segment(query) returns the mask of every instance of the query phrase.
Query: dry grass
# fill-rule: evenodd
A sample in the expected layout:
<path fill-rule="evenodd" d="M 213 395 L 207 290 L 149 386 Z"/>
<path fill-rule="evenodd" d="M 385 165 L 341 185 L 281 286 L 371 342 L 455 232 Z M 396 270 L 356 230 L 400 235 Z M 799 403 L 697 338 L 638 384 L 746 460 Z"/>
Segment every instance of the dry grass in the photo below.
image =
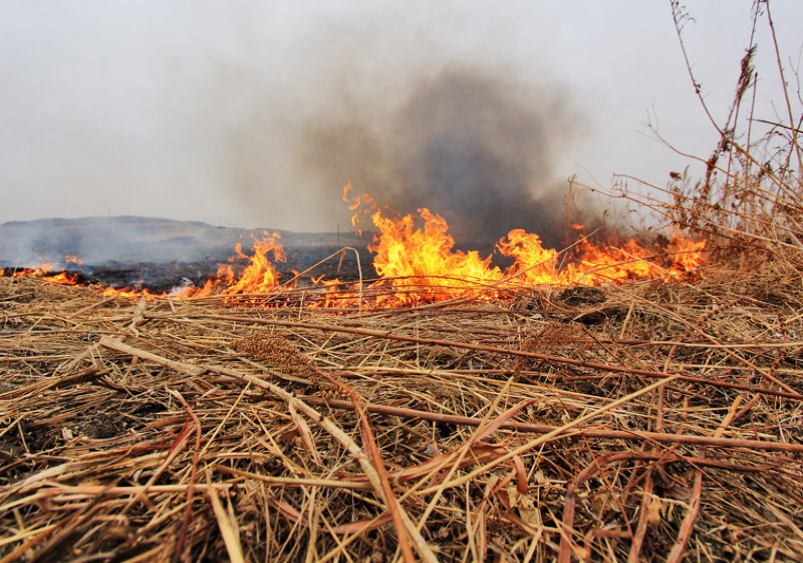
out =
<path fill-rule="evenodd" d="M 785 122 L 776 121 L 758 144 L 736 133 L 740 109 L 755 87 L 750 45 L 733 107 L 704 179 L 694 185 L 678 174 L 663 200 L 656 193 L 623 195 L 709 243 L 719 267 L 705 267 L 695 283 L 649 281 L 597 288 L 535 289 L 491 302 L 461 300 L 397 309 L 313 309 L 300 291 L 239 302 L 214 298 L 193 301 L 104 299 L 91 289 L 48 285 L 42 279 L 0 277 L 0 563 L 11 561 L 556 561 L 803 561 L 803 283 L 803 194 L 800 122 L 787 95 Z M 679 33 L 685 16 L 679 2 L 671 2 Z M 755 3 L 757 22 L 763 8 L 772 27 L 768 3 Z"/>
<path fill-rule="evenodd" d="M 492 560 L 713 560 L 803 560 L 803 437 L 800 433 L 803 366 L 803 291 L 797 269 L 777 263 L 751 272 L 705 271 L 697 284 L 650 282 L 604 287 L 593 293 L 544 289 L 493 304 L 465 302 L 413 308 L 330 313 L 291 303 L 271 308 L 231 308 L 214 300 L 186 302 L 103 299 L 89 289 L 44 285 L 41 280 L 0 278 L 2 374 L 0 386 L 0 561 L 191 560 L 289 561 Z"/>

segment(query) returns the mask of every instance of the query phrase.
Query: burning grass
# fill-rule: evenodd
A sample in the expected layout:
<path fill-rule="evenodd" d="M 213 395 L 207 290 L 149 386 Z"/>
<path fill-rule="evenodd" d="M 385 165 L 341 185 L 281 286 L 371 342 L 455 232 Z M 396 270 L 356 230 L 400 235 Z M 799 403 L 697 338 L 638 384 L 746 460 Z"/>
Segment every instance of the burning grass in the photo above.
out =
<path fill-rule="evenodd" d="M 186 278 L 166 292 L 151 291 L 142 281 L 133 288 L 98 287 L 104 296 L 191 299 L 230 295 L 229 302 L 247 302 L 255 298 L 276 303 L 306 296 L 321 307 L 362 306 L 363 302 L 384 307 L 409 306 L 461 298 L 498 299 L 537 285 L 568 286 L 623 282 L 636 279 L 691 279 L 704 261 L 705 240 L 693 241 L 676 232 L 674 238 L 656 237 L 653 245 L 642 246 L 632 238 L 619 246 L 600 242 L 595 244 L 584 234 L 582 225 L 572 225 L 577 241 L 562 251 L 543 247 L 538 235 L 516 228 L 496 243 L 495 255 L 514 262 L 504 269 L 492 264 L 493 255 L 482 258 L 478 251 L 457 250 L 445 219 L 426 209 L 421 209 L 417 218 L 409 215 L 393 219 L 377 208 L 369 210 L 377 232 L 367 250 L 373 254 L 372 266 L 377 278 L 364 280 L 358 251 L 347 246 L 301 272 L 292 269 L 288 280 L 277 271 L 275 263 L 286 261 L 286 254 L 275 233 L 254 240 L 250 254 L 245 254 L 240 243 L 235 246 L 235 254 L 199 287 Z M 73 285 L 85 283 L 77 273 L 56 270 L 50 263 L 37 268 L 0 270 L 0 275 L 43 277 L 47 283 Z M 356 272 L 349 282 L 313 275 L 318 267 L 337 259 L 337 272 L 350 251 L 357 255 Z"/>
<path fill-rule="evenodd" d="M 221 297 L 187 301 L 104 298 L 89 289 L 46 284 L 39 277 L 0 278 L 4 377 L 0 397 L 3 427 L 0 437 L 0 560 L 342 560 L 390 560 L 400 554 L 430 560 L 661 559 L 670 552 L 702 559 L 800 559 L 803 555 L 803 500 L 797 492 L 803 473 L 800 405 L 803 398 L 803 294 L 797 270 L 776 264 L 748 272 L 706 270 L 697 284 L 653 280 L 594 288 L 534 289 L 494 302 L 466 299 L 407 308 L 348 310 L 336 315 L 298 303 L 274 308 L 227 307 Z"/>

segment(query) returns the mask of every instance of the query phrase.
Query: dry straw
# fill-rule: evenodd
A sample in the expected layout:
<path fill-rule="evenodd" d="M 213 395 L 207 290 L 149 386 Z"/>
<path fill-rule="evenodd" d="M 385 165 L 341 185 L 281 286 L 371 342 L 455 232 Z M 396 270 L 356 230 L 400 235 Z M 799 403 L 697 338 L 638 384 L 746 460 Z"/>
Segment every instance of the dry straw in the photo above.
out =
<path fill-rule="evenodd" d="M 803 312 L 803 219 L 799 131 L 790 106 L 788 121 L 771 124 L 789 140 L 779 162 L 765 160 L 728 125 L 702 183 L 670 188 L 675 200 L 636 199 L 712 245 L 713 259 L 692 281 L 648 281 L 575 292 L 538 288 L 490 301 L 466 299 L 399 309 L 369 309 L 367 293 L 355 309 L 308 309 L 302 293 L 287 291 L 258 305 L 217 299 L 136 301 L 101 297 L 93 289 L 48 285 L 44 279 L 0 277 L 0 561 L 482 561 L 803 560 Z M 744 60 L 735 108 L 752 92 L 751 49 Z M 679 29 L 685 20 L 680 4 L 673 3 Z M 770 15 L 768 3 L 756 3 L 758 16 Z"/>
<path fill-rule="evenodd" d="M 126 299 L 101 299 L 93 290 L 48 285 L 37 279 L 0 278 L 3 318 L 0 460 L 0 560 L 233 560 L 252 561 L 404 559 L 451 560 L 660 559 L 673 551 L 694 558 L 799 559 L 803 554 L 803 498 L 795 492 L 803 475 L 800 425 L 803 394 L 803 288 L 788 266 L 778 263 L 747 272 L 705 269 L 696 283 L 654 281 L 604 287 L 587 302 L 547 289 L 494 304 L 462 301 L 451 305 L 334 314 L 295 305 L 256 309 L 224 307 L 214 301 L 137 303 Z"/>

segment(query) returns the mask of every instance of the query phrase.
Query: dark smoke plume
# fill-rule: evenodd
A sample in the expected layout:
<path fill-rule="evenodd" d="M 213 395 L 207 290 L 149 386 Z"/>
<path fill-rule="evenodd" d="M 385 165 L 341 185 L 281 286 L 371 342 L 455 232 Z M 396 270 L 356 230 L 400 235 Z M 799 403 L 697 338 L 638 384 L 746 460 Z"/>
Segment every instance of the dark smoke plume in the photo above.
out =
<path fill-rule="evenodd" d="M 382 100 L 354 102 L 346 98 L 335 115 L 315 115 L 305 128 L 302 168 L 319 174 L 322 185 L 330 186 L 352 182 L 355 193 L 368 192 L 400 213 L 413 213 L 424 206 L 446 218 L 459 245 L 489 247 L 514 227 L 538 233 L 549 246 L 560 246 L 564 240 L 563 197 L 566 191 L 566 178 L 554 178 L 553 155 L 574 135 L 576 118 L 562 93 L 528 87 L 501 73 L 460 67 L 448 68 L 436 75 L 416 80 L 407 98 L 389 114 L 373 110 L 372 104 L 381 104 Z"/>

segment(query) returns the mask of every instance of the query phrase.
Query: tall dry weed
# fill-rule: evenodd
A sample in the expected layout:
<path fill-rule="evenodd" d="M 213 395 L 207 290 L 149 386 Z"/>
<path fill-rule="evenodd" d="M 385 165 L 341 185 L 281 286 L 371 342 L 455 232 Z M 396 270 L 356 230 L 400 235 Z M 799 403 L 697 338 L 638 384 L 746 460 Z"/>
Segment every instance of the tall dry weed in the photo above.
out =
<path fill-rule="evenodd" d="M 752 29 L 745 52 L 739 61 L 740 71 L 731 104 L 723 122 L 717 121 L 707 103 L 683 38 L 684 28 L 692 18 L 679 0 L 670 0 L 675 27 L 691 83 L 709 121 L 718 134 L 718 140 L 710 155 L 703 157 L 682 152 L 661 137 L 657 129 L 650 125 L 653 134 L 672 150 L 703 166 L 704 170 L 700 178 L 691 177 L 688 166 L 684 172 L 671 172 L 668 186 L 659 187 L 628 176 L 619 176 L 610 195 L 658 216 L 662 225 L 671 227 L 695 239 L 704 239 L 715 260 L 732 260 L 749 261 L 771 259 L 783 262 L 799 271 L 803 270 L 803 150 L 800 145 L 803 128 L 803 99 L 798 68 L 784 66 L 784 55 L 780 52 L 769 0 L 755 0 L 752 11 Z M 762 83 L 777 79 L 781 84 L 782 100 L 774 100 L 777 111 L 772 120 L 756 114 L 756 103 L 762 95 L 754 62 L 758 49 L 756 33 L 760 26 L 767 26 L 776 65 L 775 77 L 762 76 Z M 636 180 L 643 189 L 637 191 L 628 189 L 628 180 Z"/>
<path fill-rule="evenodd" d="M 803 267 L 803 152 L 801 148 L 801 123 L 803 119 L 803 100 L 800 96 L 800 82 L 797 70 L 784 67 L 769 1 L 756 1 L 753 6 L 753 24 L 748 46 L 740 62 L 740 71 L 731 105 L 724 123 L 717 122 L 706 104 L 683 41 L 683 28 L 690 18 L 684 7 L 676 0 L 671 2 L 676 29 L 689 74 L 699 100 L 719 136 L 717 145 L 705 162 L 705 173 L 702 179 L 692 182 L 686 174 L 674 176 L 668 188 L 673 200 L 662 209 L 674 225 L 697 235 L 706 237 L 720 253 L 761 253 L 767 256 L 787 260 L 799 269 Z M 761 25 L 768 26 L 777 63 L 777 77 L 782 83 L 783 107 L 776 119 L 764 119 L 754 113 L 758 91 L 757 73 L 753 63 L 758 47 L 755 42 L 756 29 Z"/>

